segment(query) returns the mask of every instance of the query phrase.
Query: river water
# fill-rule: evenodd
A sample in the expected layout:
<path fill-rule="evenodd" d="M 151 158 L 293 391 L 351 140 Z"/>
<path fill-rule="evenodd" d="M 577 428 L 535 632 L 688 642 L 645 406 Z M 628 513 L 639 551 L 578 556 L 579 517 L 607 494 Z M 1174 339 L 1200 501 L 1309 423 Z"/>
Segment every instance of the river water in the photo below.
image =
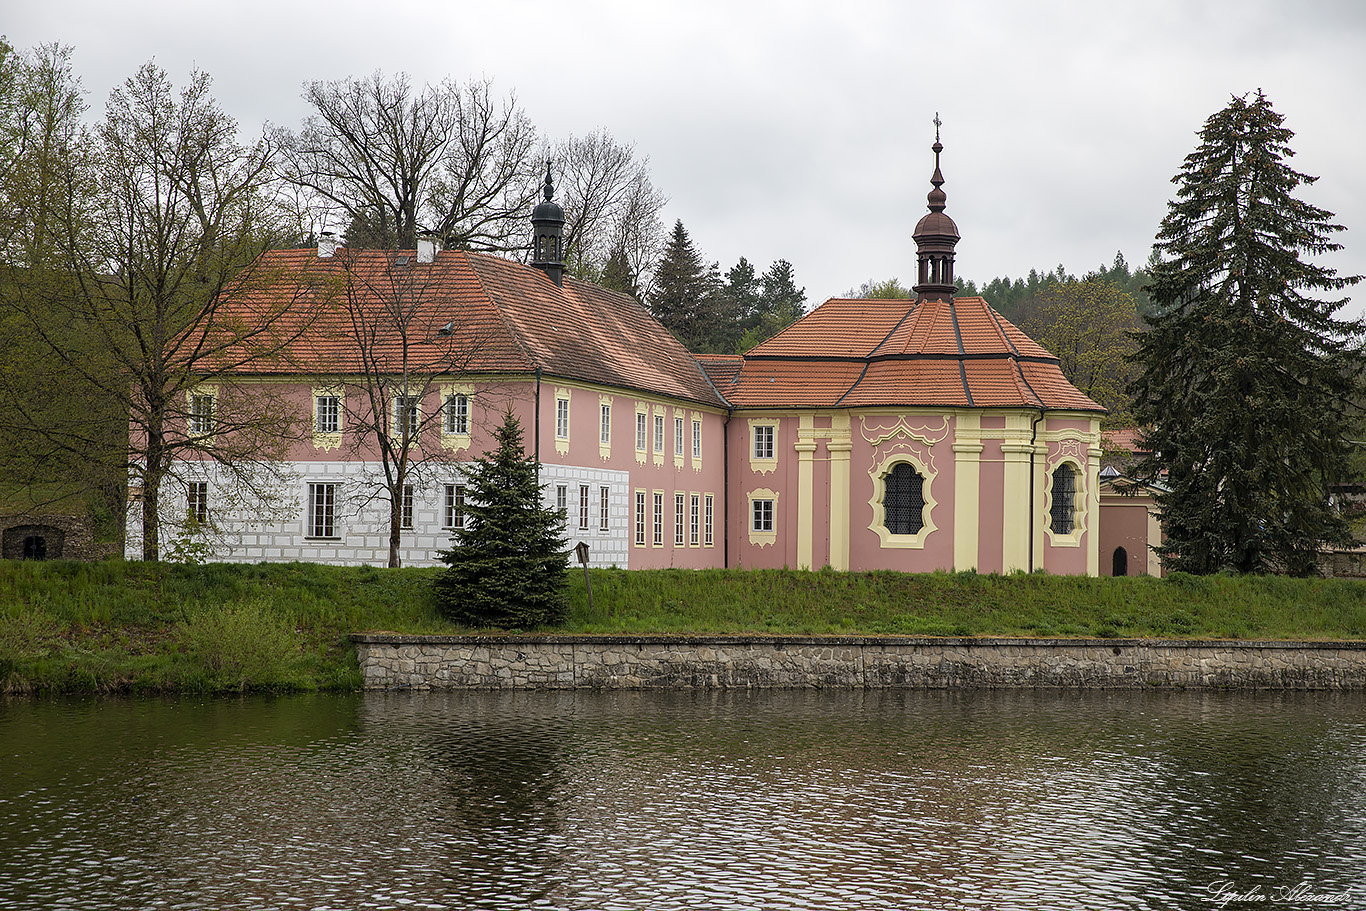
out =
<path fill-rule="evenodd" d="M 65 909 L 661 909 L 969 909 L 1366 907 L 1366 695 L 1002 691 L 690 692 L 381 694 L 214 700 L 0 701 L 0 908 Z"/>

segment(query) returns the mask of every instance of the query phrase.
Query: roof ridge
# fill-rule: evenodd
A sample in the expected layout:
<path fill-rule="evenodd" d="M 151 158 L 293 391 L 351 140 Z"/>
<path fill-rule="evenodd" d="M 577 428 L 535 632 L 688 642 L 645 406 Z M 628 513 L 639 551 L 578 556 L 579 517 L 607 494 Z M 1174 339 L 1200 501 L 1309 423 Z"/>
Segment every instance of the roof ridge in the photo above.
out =
<path fill-rule="evenodd" d="M 954 298 L 950 297 L 949 302 L 949 311 L 958 347 L 958 364 L 960 379 L 969 407 L 973 407 L 974 403 L 971 391 L 969 386 L 965 368 L 966 360 L 966 355 L 956 311 Z"/>

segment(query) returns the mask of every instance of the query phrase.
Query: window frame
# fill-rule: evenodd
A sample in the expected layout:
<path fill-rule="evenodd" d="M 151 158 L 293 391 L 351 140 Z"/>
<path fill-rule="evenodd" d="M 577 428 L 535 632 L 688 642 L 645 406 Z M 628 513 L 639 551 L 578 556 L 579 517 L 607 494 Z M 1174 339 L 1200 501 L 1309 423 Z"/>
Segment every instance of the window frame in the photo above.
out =
<path fill-rule="evenodd" d="M 605 446 L 610 446 L 611 442 L 611 413 L 612 407 L 611 403 L 600 403 L 600 445 Z"/>
<path fill-rule="evenodd" d="M 187 510 L 186 514 L 187 522 L 202 526 L 208 524 L 208 481 L 187 481 Z"/>
<path fill-rule="evenodd" d="M 314 395 L 315 411 L 314 432 L 318 434 L 336 434 L 341 432 L 341 397 L 333 392 Z"/>
<path fill-rule="evenodd" d="M 341 536 L 338 532 L 336 509 L 339 486 L 338 482 L 309 482 L 307 486 L 308 507 L 306 519 L 305 538 L 313 540 L 339 540 Z"/>
<path fill-rule="evenodd" d="M 198 437 L 211 435 L 214 431 L 216 398 L 215 394 L 204 392 L 192 392 L 190 396 L 190 407 L 187 428 L 190 435 Z"/>
<path fill-rule="evenodd" d="M 467 527 L 465 507 L 467 492 L 467 485 L 456 483 L 449 483 L 444 485 L 444 496 L 442 522 L 442 528 L 450 530 L 463 530 Z"/>
<path fill-rule="evenodd" d="M 400 505 L 400 528 L 410 530 L 414 528 L 414 514 L 415 486 L 411 484 L 405 484 L 402 489 Z"/>
<path fill-rule="evenodd" d="M 443 432 L 448 435 L 463 436 L 469 434 L 469 396 L 461 391 L 445 395 L 443 405 Z"/>
<path fill-rule="evenodd" d="M 390 427 L 390 433 L 400 440 L 405 438 L 411 441 L 418 439 L 421 426 L 421 396 L 406 394 L 394 394 L 392 402 L 392 421 Z"/>

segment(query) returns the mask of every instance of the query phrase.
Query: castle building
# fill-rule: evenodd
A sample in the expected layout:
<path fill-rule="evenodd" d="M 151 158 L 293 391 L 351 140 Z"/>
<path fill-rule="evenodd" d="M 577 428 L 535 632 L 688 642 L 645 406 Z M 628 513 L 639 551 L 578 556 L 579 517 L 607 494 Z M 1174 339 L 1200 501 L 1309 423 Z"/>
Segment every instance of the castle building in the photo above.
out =
<path fill-rule="evenodd" d="M 1067 382 L 1056 359 L 978 297 L 954 297 L 954 260 L 959 228 L 947 215 L 938 136 L 927 212 L 914 229 L 918 270 L 913 300 L 831 299 L 744 356 L 692 355 L 636 300 L 565 275 L 562 238 L 564 218 L 547 171 L 544 200 L 533 211 L 530 265 L 420 241 L 418 251 L 349 250 L 333 246 L 267 252 L 255 272 L 279 277 L 246 297 L 269 303 L 306 289 L 331 299 L 288 350 L 241 378 L 291 402 L 311 430 L 293 442 L 280 467 L 286 480 L 269 507 L 227 492 L 223 475 L 208 462 L 184 466 L 185 497 L 165 496 L 164 528 L 213 532 L 207 542 L 215 559 L 382 563 L 387 559 L 389 503 L 378 484 L 385 465 L 373 430 L 378 422 L 408 428 L 419 465 L 403 492 L 401 557 L 405 565 L 431 564 L 463 520 L 462 463 L 490 448 L 490 432 L 507 409 L 518 415 L 541 466 L 545 498 L 565 511 L 570 543 L 587 542 L 593 565 L 632 568 L 775 567 L 1100 573 L 1100 407 Z M 130 509 L 128 554 L 140 553 L 139 511 Z"/>

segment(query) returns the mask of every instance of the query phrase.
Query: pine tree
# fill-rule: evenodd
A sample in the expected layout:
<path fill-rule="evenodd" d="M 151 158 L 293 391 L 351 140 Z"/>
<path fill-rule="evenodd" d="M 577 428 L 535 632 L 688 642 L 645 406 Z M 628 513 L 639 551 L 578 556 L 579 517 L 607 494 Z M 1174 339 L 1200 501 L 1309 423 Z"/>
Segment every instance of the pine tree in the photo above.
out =
<path fill-rule="evenodd" d="M 452 549 L 439 552 L 439 559 L 450 567 L 437 578 L 435 585 L 440 609 L 450 619 L 471 625 L 529 629 L 562 623 L 568 613 L 564 589 L 567 573 L 563 513 L 542 505 L 537 462 L 525 455 L 521 425 L 510 410 L 494 435 L 498 445 L 493 452 L 473 461 L 467 469 L 468 485 L 463 528 L 455 529 Z"/>
<path fill-rule="evenodd" d="M 1288 167 L 1291 133 L 1260 91 L 1251 101 L 1239 96 L 1204 123 L 1199 145 L 1173 180 L 1179 187 L 1157 236 L 1149 290 L 1157 309 L 1134 357 L 1142 372 L 1131 388 L 1148 455 L 1137 468 L 1140 477 L 1159 485 L 1165 540 L 1162 549 L 1168 568 L 1203 574 L 1222 570 L 1308 574 L 1324 546 L 1348 543 L 1348 529 L 1329 497 L 1348 470 L 1349 413 L 1364 359 L 1357 338 L 1364 323 L 1334 318 L 1346 298 L 1320 300 L 1310 295 L 1340 290 L 1361 280 L 1359 276 L 1337 277 L 1335 270 L 1311 264 L 1301 257 L 1337 250 L 1331 213 L 1294 198 L 1294 190 L 1317 180 Z"/>

